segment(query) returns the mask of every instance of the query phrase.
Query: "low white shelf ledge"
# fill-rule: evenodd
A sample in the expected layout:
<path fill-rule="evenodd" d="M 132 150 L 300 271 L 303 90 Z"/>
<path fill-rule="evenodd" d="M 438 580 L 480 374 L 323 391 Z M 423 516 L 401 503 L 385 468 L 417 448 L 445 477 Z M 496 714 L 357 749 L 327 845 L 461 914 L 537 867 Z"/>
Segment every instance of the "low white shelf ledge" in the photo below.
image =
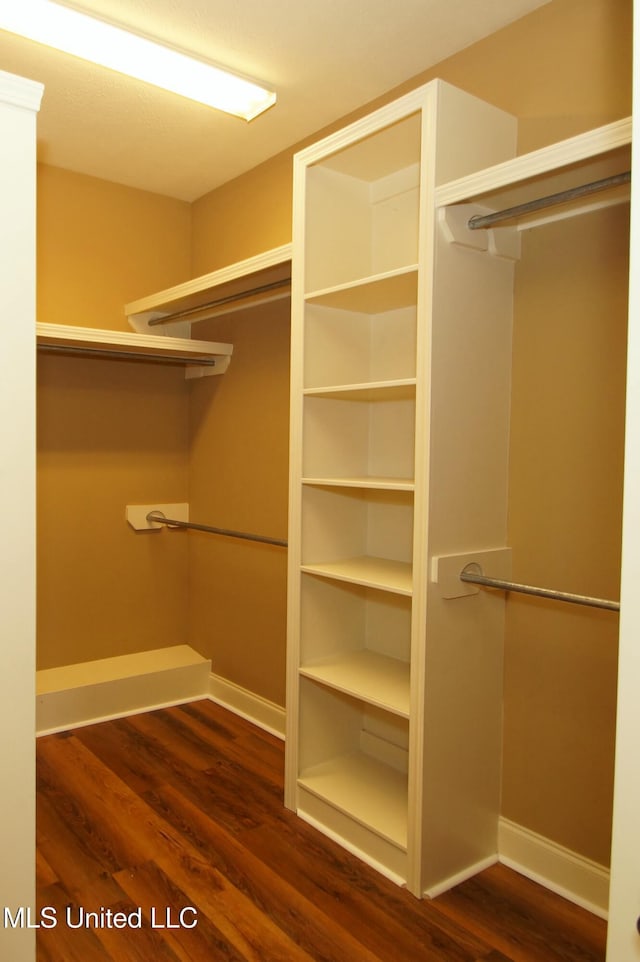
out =
<path fill-rule="evenodd" d="M 193 377 L 224 373 L 228 367 L 233 349 L 231 344 L 119 331 L 44 323 L 38 323 L 36 327 L 37 343 L 39 350 L 89 356 L 127 358 L 145 361 L 157 361 L 188 366 L 186 377 Z"/>

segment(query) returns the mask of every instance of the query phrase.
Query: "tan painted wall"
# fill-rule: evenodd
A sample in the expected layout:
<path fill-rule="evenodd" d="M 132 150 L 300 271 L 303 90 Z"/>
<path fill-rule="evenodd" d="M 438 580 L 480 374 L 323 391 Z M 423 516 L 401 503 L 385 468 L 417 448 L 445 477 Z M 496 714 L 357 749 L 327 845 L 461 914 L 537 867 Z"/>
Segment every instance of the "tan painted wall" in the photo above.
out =
<path fill-rule="evenodd" d="M 287 300 L 285 309 L 271 304 L 258 310 L 238 312 L 226 320 L 199 326 L 199 333 L 235 344 L 230 368 L 223 378 L 208 378 L 194 384 L 192 389 L 190 491 L 192 517 L 213 525 L 287 539 L 289 352 L 290 321 Z M 191 644 L 212 660 L 212 671 L 280 705 L 284 703 L 286 598 L 286 549 L 196 533 L 190 537 L 191 587 Z"/>
<path fill-rule="evenodd" d="M 134 534 L 124 522 L 125 504 L 182 501 L 187 499 L 188 391 L 181 371 L 145 364 L 40 355 L 38 367 L 38 668 L 45 668 L 185 642 L 187 629 L 187 539 Z M 123 303 L 189 277 L 190 211 L 186 204 L 57 169 L 41 167 L 38 182 L 38 320 L 126 330 Z"/>
<path fill-rule="evenodd" d="M 618 600 L 620 575 L 629 227 L 629 211 L 626 205 L 525 233 L 523 257 L 517 271 L 512 410 L 509 538 L 514 550 L 514 571 L 520 581 Z M 511 595 L 508 602 L 505 678 L 503 815 L 602 863 L 609 861 L 614 749 L 618 617 L 614 613 Z"/>
<path fill-rule="evenodd" d="M 514 391 L 510 529 L 519 573 L 543 584 L 616 597 L 618 591 L 624 349 L 626 225 L 622 211 L 601 215 L 602 232 L 578 222 L 558 233 L 553 246 L 546 247 L 546 233 L 533 234 L 527 242 L 527 261 L 519 272 L 514 357 Z M 505 696 L 504 815 L 598 861 L 608 860 L 614 729 L 616 616 L 578 610 L 555 610 L 535 602 L 509 601 Z M 631 113 L 631 0 L 555 0 L 549 5 L 415 78 L 369 108 L 438 76 L 515 113 L 520 119 L 519 149 L 526 151 Z M 200 200 L 193 205 L 193 265 L 196 275 L 291 239 L 291 156 L 298 145 Z M 259 605 L 243 617 L 243 639 L 253 638 L 247 659 L 236 648 L 237 597 L 217 605 L 214 670 L 266 697 L 279 700 L 284 649 L 284 607 L 269 613 L 269 652 L 262 648 L 258 667 L 253 662 L 257 637 L 262 637 L 266 609 Z M 202 478 L 210 472 L 217 425 L 202 420 L 192 455 L 191 476 Z M 543 303 L 536 279 L 570 253 L 568 291 L 555 300 L 553 287 Z M 197 556 L 199 585 L 212 584 L 231 557 L 221 545 Z M 243 498 L 267 511 L 260 474 L 241 473 Z M 236 498 L 240 476 L 231 469 L 214 483 L 220 503 Z M 256 401 L 249 384 L 237 394 L 233 417 L 247 424 Z M 281 396 L 282 360 L 260 384 L 262 397 Z M 573 420 L 571 440 L 560 433 L 548 446 L 544 429 L 551 420 L 557 433 L 567 408 Z M 279 560 L 262 575 L 266 591 L 277 584 Z M 204 588 L 195 589 L 197 622 L 202 623 Z M 270 436 L 282 438 L 286 426 L 271 423 Z M 530 471 L 534 443 L 537 473 Z M 274 492 L 274 511 L 283 497 Z M 542 368 L 552 366 L 554 378 Z"/>

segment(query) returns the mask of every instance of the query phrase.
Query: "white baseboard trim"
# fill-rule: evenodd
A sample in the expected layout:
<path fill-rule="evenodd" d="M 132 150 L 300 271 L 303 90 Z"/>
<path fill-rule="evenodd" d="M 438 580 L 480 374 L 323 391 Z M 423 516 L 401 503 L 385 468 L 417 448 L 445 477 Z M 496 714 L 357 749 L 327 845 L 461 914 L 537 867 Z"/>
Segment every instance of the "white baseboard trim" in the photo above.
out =
<path fill-rule="evenodd" d="M 423 897 L 427 899 L 432 899 L 443 893 L 464 882 L 493 865 L 498 861 L 498 855 L 490 855 L 447 879 L 427 889 L 423 893 Z"/>
<path fill-rule="evenodd" d="M 606 919 L 608 914 L 609 872 L 607 868 L 505 818 L 499 818 L 498 846 L 500 862 L 600 917 Z"/>
<path fill-rule="evenodd" d="M 284 708 L 219 676 L 212 673 L 209 679 L 209 696 L 211 700 L 279 738 L 284 740 L 286 712 Z"/>
<path fill-rule="evenodd" d="M 107 720 L 184 703 L 208 697 L 211 662 L 201 656 L 188 646 L 180 646 L 161 649 L 38 671 L 36 675 L 36 732 L 38 736 L 77 728 Z"/>

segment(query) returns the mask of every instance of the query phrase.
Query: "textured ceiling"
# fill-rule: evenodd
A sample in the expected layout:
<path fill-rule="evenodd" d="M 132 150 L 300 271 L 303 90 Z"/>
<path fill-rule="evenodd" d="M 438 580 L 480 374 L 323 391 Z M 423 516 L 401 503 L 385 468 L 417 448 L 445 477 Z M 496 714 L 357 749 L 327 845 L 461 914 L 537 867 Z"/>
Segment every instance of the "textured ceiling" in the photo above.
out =
<path fill-rule="evenodd" d="M 250 124 L 0 31 L 0 69 L 45 83 L 45 93 L 38 123 L 38 158 L 45 163 L 191 201 L 432 66 L 446 57 L 549 1 L 543 0 L 321 0 L 311 4 L 298 0 L 85 0 L 71 5 L 270 84 L 278 93 L 278 103 Z"/>

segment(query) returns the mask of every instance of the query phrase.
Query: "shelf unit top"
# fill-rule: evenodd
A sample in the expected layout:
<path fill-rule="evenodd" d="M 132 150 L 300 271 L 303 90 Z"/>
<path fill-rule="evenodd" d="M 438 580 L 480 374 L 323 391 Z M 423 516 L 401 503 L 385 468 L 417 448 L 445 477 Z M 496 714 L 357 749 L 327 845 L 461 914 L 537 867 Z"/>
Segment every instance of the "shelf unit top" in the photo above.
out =
<path fill-rule="evenodd" d="M 398 170 L 418 163 L 420 159 L 421 131 L 422 117 L 417 111 L 376 132 L 375 140 L 366 137 L 348 145 L 320 161 L 320 165 L 353 177 L 372 183 Z"/>
<path fill-rule="evenodd" d="M 291 244 L 287 244 L 129 303 L 125 307 L 125 312 L 134 330 L 165 330 L 165 337 L 177 323 L 191 322 L 209 319 L 290 295 L 291 256 Z M 147 326 L 150 319 L 183 314 L 187 311 L 187 317 L 180 316 L 165 325 Z"/>

